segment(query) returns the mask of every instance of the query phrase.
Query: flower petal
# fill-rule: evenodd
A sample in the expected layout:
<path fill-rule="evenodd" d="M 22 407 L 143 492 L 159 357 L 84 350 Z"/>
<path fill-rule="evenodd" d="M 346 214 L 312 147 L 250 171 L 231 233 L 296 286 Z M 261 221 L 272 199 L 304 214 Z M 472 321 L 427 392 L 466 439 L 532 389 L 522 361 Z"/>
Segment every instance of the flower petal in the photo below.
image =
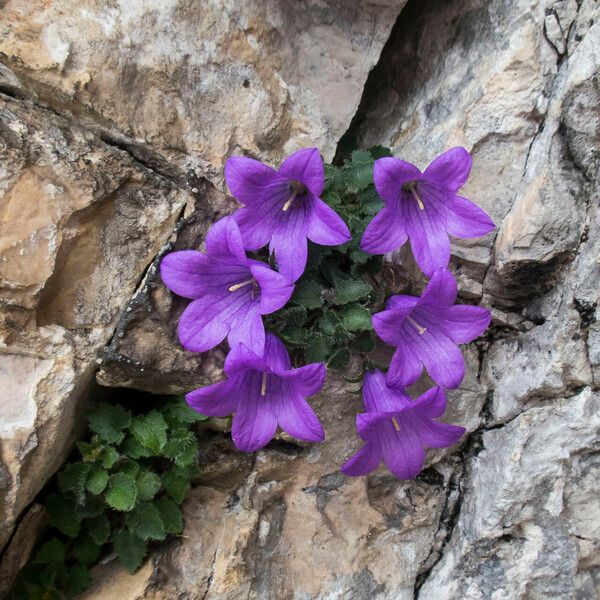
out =
<path fill-rule="evenodd" d="M 279 225 L 271 237 L 270 248 L 275 254 L 280 273 L 290 282 L 294 282 L 303 274 L 307 260 L 307 245 L 308 211 L 306 205 L 302 203 L 299 207 L 291 208 L 285 218 L 280 218 Z"/>
<path fill-rule="evenodd" d="M 270 369 L 275 373 L 279 374 L 291 370 L 291 362 L 286 347 L 279 337 L 271 333 L 267 333 L 266 339 L 264 357 L 265 362 Z"/>
<path fill-rule="evenodd" d="M 401 309 L 412 308 L 417 305 L 419 301 L 419 297 L 404 295 L 394 295 L 390 296 L 386 303 L 386 310 L 394 310 Z"/>
<path fill-rule="evenodd" d="M 262 356 L 265 345 L 265 331 L 261 313 L 254 307 L 245 313 L 240 311 L 231 323 L 228 337 L 230 348 L 241 343 L 258 356 Z"/>
<path fill-rule="evenodd" d="M 444 413 L 446 406 L 446 396 L 444 390 L 439 387 L 434 387 L 415 399 L 414 404 L 415 410 L 420 416 L 434 418 L 439 417 Z"/>
<path fill-rule="evenodd" d="M 340 470 L 345 475 L 354 477 L 368 474 L 377 468 L 382 459 L 382 450 L 376 440 L 370 440 L 350 458 L 343 465 Z"/>
<path fill-rule="evenodd" d="M 473 238 L 485 235 L 495 228 L 495 224 L 485 211 L 466 198 L 458 196 L 454 196 L 451 202 L 446 203 L 444 209 L 445 226 L 448 233 L 454 236 L 464 238 Z"/>
<path fill-rule="evenodd" d="M 232 346 L 225 360 L 224 367 L 225 372 L 230 378 L 248 371 L 269 371 L 268 366 L 262 356 L 252 352 L 244 343 L 239 343 Z"/>
<path fill-rule="evenodd" d="M 463 305 L 455 305 L 453 306 L 445 307 L 437 312 L 436 316 L 438 321 L 438 325 L 445 334 L 454 342 L 458 344 L 470 342 L 481 335 L 489 325 L 491 321 L 491 314 L 486 308 L 477 306 Z"/>
<path fill-rule="evenodd" d="M 457 283 L 448 268 L 443 268 L 435 271 L 421 296 L 421 303 L 425 304 L 429 304 L 436 307 L 442 305 L 450 306 L 455 302 L 457 295 Z"/>
<path fill-rule="evenodd" d="M 404 346 L 402 340 L 397 347 L 393 356 L 388 370 L 387 379 L 387 385 L 392 388 L 405 388 L 411 385 L 417 381 L 422 373 L 423 367 L 421 362 L 415 354 L 412 348 Z"/>
<path fill-rule="evenodd" d="M 314 148 L 305 148 L 298 151 L 289 156 L 282 164 L 279 170 L 279 174 L 289 179 L 294 179 L 298 180 L 302 183 L 316 196 L 320 196 L 323 190 L 324 184 L 324 165 L 318 149 Z"/>
<path fill-rule="evenodd" d="M 276 182 L 283 180 L 274 169 L 256 160 L 244 157 L 232 157 L 227 160 L 224 171 L 227 184 L 232 195 L 241 203 L 251 205 L 261 205 L 264 201 L 264 193 L 266 188 Z"/>
<path fill-rule="evenodd" d="M 307 235 L 313 242 L 322 245 L 331 246 L 340 245 L 348 242 L 351 238 L 350 232 L 346 224 L 337 213 L 322 200 L 316 196 L 312 198 L 312 210 L 309 219 Z"/>
<path fill-rule="evenodd" d="M 248 263 L 241 234 L 238 226 L 233 217 L 229 216 L 221 219 L 211 226 L 207 234 L 205 242 L 207 253 L 210 257 L 243 265 Z"/>
<path fill-rule="evenodd" d="M 181 296 L 192 299 L 197 298 L 206 292 L 207 286 L 206 276 L 203 272 L 203 268 L 206 264 L 208 259 L 204 254 L 198 251 L 190 250 L 172 252 L 163 257 L 160 264 L 160 269 L 161 279 L 170 290 Z"/>
<path fill-rule="evenodd" d="M 402 323 L 411 313 L 413 309 L 411 306 L 406 308 L 400 308 L 382 311 L 378 313 L 373 314 L 372 319 L 373 326 L 378 336 L 389 345 L 396 346 L 401 342 L 401 337 L 400 333 Z"/>
<path fill-rule="evenodd" d="M 260 287 L 260 302 L 259 309 L 261 314 L 269 314 L 283 307 L 288 301 L 294 290 L 294 284 L 289 282 L 284 276 L 265 265 L 254 264 L 250 268 L 251 273 L 258 283 Z"/>
<path fill-rule="evenodd" d="M 240 397 L 232 422 L 232 438 L 237 448 L 245 452 L 253 452 L 265 446 L 274 437 L 277 427 L 277 420 L 275 411 L 270 403 L 261 394 L 262 374 L 256 371 L 247 375 L 247 384 L 244 392 Z"/>
<path fill-rule="evenodd" d="M 402 480 L 412 479 L 421 472 L 425 457 L 425 452 L 414 428 L 406 425 L 405 419 L 400 416 L 398 420 L 401 431 L 397 431 L 391 422 L 381 424 L 378 428 L 378 437 L 383 453 L 384 462 L 391 472 L 398 478 Z"/>
<path fill-rule="evenodd" d="M 365 252 L 371 254 L 384 254 L 395 250 L 403 245 L 407 239 L 407 234 L 402 215 L 402 207 L 400 201 L 386 206 L 374 217 L 365 230 L 360 243 L 360 248 Z"/>
<path fill-rule="evenodd" d="M 214 417 L 227 417 L 235 411 L 237 404 L 237 395 L 233 392 L 239 383 L 238 379 L 228 379 L 223 381 L 194 390 L 186 395 L 186 400 L 189 406 L 198 412 L 204 415 Z"/>
<path fill-rule="evenodd" d="M 238 224 L 243 240 L 245 249 L 253 251 L 262 247 L 269 242 L 273 229 L 271 221 L 265 217 L 264 211 L 259 208 L 254 206 L 250 207 L 243 206 L 235 212 L 232 216 Z"/>
<path fill-rule="evenodd" d="M 421 171 L 412 164 L 393 157 L 384 157 L 375 161 L 373 174 L 375 187 L 382 200 L 387 204 L 393 206 L 399 202 L 402 191 L 402 185 L 411 181 L 419 179 L 422 175 Z"/>
<path fill-rule="evenodd" d="M 312 363 L 302 367 L 283 372 L 280 375 L 289 382 L 292 388 L 299 394 L 304 397 L 312 396 L 320 391 L 324 384 L 326 377 L 326 369 L 324 363 Z"/>
<path fill-rule="evenodd" d="M 367 411 L 372 412 L 387 412 L 403 410 L 405 407 L 409 406 L 413 403 L 403 390 L 389 388 L 387 379 L 380 370 L 375 369 L 366 373 L 364 377 L 363 386 L 363 403 Z"/>
<path fill-rule="evenodd" d="M 472 164 L 472 158 L 468 151 L 462 147 L 455 147 L 445 152 L 436 158 L 427 168 L 424 173 L 424 177 L 428 179 L 433 179 L 435 182 L 443 185 L 448 189 L 455 192 L 467 182 Z"/>
<path fill-rule="evenodd" d="M 453 445 L 467 431 L 462 427 L 435 421 L 429 418 L 417 416 L 418 421 L 414 421 L 417 425 L 418 437 L 423 446 L 431 448 L 445 448 Z"/>

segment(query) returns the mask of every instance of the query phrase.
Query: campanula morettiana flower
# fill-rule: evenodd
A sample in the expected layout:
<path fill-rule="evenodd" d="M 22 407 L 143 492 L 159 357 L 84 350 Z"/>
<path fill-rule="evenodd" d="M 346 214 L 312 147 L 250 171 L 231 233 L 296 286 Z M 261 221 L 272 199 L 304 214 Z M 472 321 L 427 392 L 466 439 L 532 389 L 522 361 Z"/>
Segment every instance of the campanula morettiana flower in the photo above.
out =
<path fill-rule="evenodd" d="M 232 438 L 237 448 L 246 452 L 253 452 L 265 446 L 274 436 L 278 425 L 291 436 L 308 442 L 318 442 L 324 440 L 324 432 L 319 420 L 305 398 L 315 394 L 322 388 L 327 372 L 323 363 L 312 363 L 300 368 L 293 369 L 285 346 L 274 334 L 267 333 L 263 358 L 258 356 L 241 343 L 233 347 L 226 359 L 224 369 L 228 379 L 191 392 L 186 397 L 188 404 L 202 414 L 215 417 L 224 417 L 233 413 L 232 428 Z"/>
<path fill-rule="evenodd" d="M 292 294 L 294 287 L 285 277 L 264 263 L 247 258 L 238 226 L 231 216 L 214 223 L 206 237 L 206 253 L 190 250 L 170 253 L 163 258 L 160 268 L 162 279 L 169 289 L 179 295 L 193 300 L 186 308 L 179 321 L 178 332 L 180 341 L 186 349 L 197 352 L 206 351 L 216 346 L 227 336 L 230 347 L 241 342 L 258 354 L 262 354 L 265 341 L 265 332 L 261 315 L 272 313 L 284 306 Z"/>
<path fill-rule="evenodd" d="M 465 428 L 435 421 L 434 418 L 441 416 L 445 410 L 446 398 L 443 390 L 436 386 L 412 401 L 403 389 L 392 389 L 387 386 L 385 378 L 381 371 L 375 370 L 365 373 L 363 389 L 363 400 L 366 412 L 357 415 L 356 424 L 357 430 L 365 445 L 340 468 L 343 473 L 350 476 L 364 475 L 376 469 L 382 460 L 391 472 L 400 479 L 404 480 L 413 478 L 421 471 L 425 456 L 424 447 L 441 448 L 452 446 L 465 432 Z"/>
<path fill-rule="evenodd" d="M 294 153 L 284 161 L 278 171 L 256 160 L 243 157 L 229 157 L 225 167 L 225 179 L 234 198 L 244 205 L 233 215 L 240 228 L 246 250 L 257 250 L 268 243 L 270 252 L 274 252 L 279 270 L 290 281 L 295 282 L 303 273 L 307 260 L 307 238 L 318 244 L 330 246 L 343 244 L 351 239 L 349 229 L 337 213 L 319 198 L 324 188 L 324 165 L 317 148 L 307 148 Z"/>
<path fill-rule="evenodd" d="M 401 295 L 390 296 L 386 304 L 386 310 L 373 315 L 372 320 L 375 330 L 381 339 L 396 349 L 389 368 L 387 381 L 390 386 L 407 387 L 418 379 L 424 367 L 435 382 L 445 388 L 457 388 L 464 375 L 464 361 L 458 344 L 469 342 L 481 335 L 490 323 L 491 316 L 488 310 L 482 307 L 467 305 L 453 305 L 457 295 L 457 285 L 449 269 L 438 269 L 434 274 L 420 297 Z"/>
<path fill-rule="evenodd" d="M 383 254 L 397 249 L 409 239 L 415 260 L 426 275 L 431 276 L 434 270 L 448 265 L 450 254 L 450 245 L 448 234 L 463 238 L 478 237 L 489 233 L 495 225 L 486 213 L 469 200 L 456 194 L 467 181 L 472 163 L 470 154 L 463 148 L 457 147 L 442 154 L 431 163 L 423 173 L 415 166 L 397 158 L 387 157 L 376 160 L 374 166 L 374 181 L 376 189 L 385 205 L 367 227 L 361 241 L 361 250 L 371 254 Z"/>

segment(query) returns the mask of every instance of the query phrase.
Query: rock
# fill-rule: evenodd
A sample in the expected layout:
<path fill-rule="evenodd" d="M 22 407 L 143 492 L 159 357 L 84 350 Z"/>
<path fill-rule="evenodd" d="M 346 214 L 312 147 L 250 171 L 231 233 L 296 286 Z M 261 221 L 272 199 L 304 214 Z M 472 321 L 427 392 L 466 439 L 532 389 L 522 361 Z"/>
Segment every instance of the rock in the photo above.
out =
<path fill-rule="evenodd" d="M 101 0 L 90 1 L 84 8 L 64 0 L 56 0 L 46 5 L 24 5 L 18 0 L 10 0 L 3 5 L 4 24 L 0 32 L 0 52 L 27 89 L 58 110 L 68 110 L 87 123 L 93 125 L 162 172 L 182 178 L 191 168 L 220 184 L 225 157 L 242 152 L 273 161 L 301 146 L 318 146 L 327 158 L 332 159 L 338 138 L 344 133 L 357 107 L 367 75 L 376 62 L 396 17 L 406 0 L 372 0 L 355 4 L 337 0 L 281 3 L 276 0 L 233 3 L 221 1 L 169 0 L 158 5 L 150 0 L 109 5 Z"/>
<path fill-rule="evenodd" d="M 110 340 L 119 313 L 136 288 L 140 277 L 171 231 L 189 196 L 167 180 L 136 163 L 128 154 L 103 143 L 96 135 L 27 101 L 0 96 L 0 292 L 3 304 L 0 319 L 2 396 L 0 501 L 3 517 L 0 529 L 0 547 L 6 543 L 16 519 L 64 460 L 83 418 L 82 407 L 94 394 L 92 386 L 97 351 Z"/>

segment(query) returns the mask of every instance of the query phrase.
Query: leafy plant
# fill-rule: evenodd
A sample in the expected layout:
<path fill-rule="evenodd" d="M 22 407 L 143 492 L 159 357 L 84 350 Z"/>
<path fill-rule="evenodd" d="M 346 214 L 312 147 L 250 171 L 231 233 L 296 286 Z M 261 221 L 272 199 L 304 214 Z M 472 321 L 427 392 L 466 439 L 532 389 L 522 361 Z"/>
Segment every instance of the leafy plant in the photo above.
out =
<path fill-rule="evenodd" d="M 120 405 L 101 404 L 89 415 L 88 424 L 91 435 L 89 439 L 78 444 L 79 459 L 65 465 L 57 475 L 53 492 L 47 496 L 44 503 L 51 523 L 51 531 L 20 575 L 15 590 L 15 598 L 31 600 L 60 598 L 82 592 L 90 583 L 89 569 L 103 555 L 114 552 L 126 568 L 133 573 L 141 564 L 147 554 L 149 542 L 163 540 L 169 535 L 181 533 L 184 521 L 179 506 L 185 497 L 197 468 L 197 440 L 192 428 L 193 424 L 206 418 L 189 408 L 182 397 L 167 399 L 160 407 L 140 415 L 132 415 L 131 411 Z"/>
<path fill-rule="evenodd" d="M 359 244 L 366 226 L 383 206 L 373 184 L 373 164 L 375 159 L 390 155 L 389 149 L 375 147 L 368 150 L 355 150 L 348 161 L 342 166 L 327 165 L 325 187 L 322 198 L 348 223 L 353 239 L 343 246 L 335 247 L 320 246 L 310 243 L 307 267 L 303 275 L 298 281 L 290 303 L 284 308 L 268 318 L 267 327 L 279 335 L 291 351 L 297 363 L 325 361 L 332 369 L 342 369 L 347 366 L 353 353 L 369 353 L 374 347 L 375 340 L 371 322 L 371 315 L 382 308 L 384 299 L 388 292 L 386 278 L 381 276 L 383 264 L 382 257 L 369 255 L 360 250 Z"/>

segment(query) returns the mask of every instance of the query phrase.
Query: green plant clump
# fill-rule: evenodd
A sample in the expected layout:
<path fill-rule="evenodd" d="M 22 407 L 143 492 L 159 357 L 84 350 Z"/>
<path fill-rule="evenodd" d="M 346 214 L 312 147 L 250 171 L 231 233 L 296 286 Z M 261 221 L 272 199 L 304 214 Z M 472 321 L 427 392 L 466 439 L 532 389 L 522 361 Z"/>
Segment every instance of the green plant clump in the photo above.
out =
<path fill-rule="evenodd" d="M 322 198 L 347 222 L 353 239 L 342 246 L 334 247 L 320 246 L 310 243 L 307 267 L 304 274 L 298 281 L 290 303 L 282 310 L 269 317 L 267 327 L 279 335 L 290 349 L 297 363 L 325 361 L 331 369 L 345 369 L 354 353 L 368 353 L 374 348 L 375 340 L 370 316 L 382 308 L 386 294 L 385 279 L 379 276 L 383 266 L 382 257 L 369 255 L 360 250 L 359 244 L 366 227 L 383 206 L 373 184 L 373 165 L 375 159 L 391 155 L 389 149 L 375 147 L 368 150 L 355 150 L 343 166 L 326 165 L 326 181 Z"/>
<path fill-rule="evenodd" d="M 196 474 L 198 449 L 196 436 L 192 429 L 193 423 L 206 418 L 189 408 L 181 396 L 137 417 L 121 405 L 100 404 L 89 416 L 88 424 L 91 435 L 87 441 L 78 443 L 79 459 L 66 464 L 57 475 L 53 492 L 47 496 L 44 503 L 51 525 L 51 531 L 20 574 L 15 589 L 15 597 L 20 600 L 48 600 L 81 593 L 90 583 L 89 569 L 99 561 L 100 557 L 114 552 L 126 569 L 133 572 L 143 563 L 150 542 L 164 540 L 168 535 L 181 533 L 183 527 L 182 516 L 179 506 L 185 498 L 192 477 Z"/>

